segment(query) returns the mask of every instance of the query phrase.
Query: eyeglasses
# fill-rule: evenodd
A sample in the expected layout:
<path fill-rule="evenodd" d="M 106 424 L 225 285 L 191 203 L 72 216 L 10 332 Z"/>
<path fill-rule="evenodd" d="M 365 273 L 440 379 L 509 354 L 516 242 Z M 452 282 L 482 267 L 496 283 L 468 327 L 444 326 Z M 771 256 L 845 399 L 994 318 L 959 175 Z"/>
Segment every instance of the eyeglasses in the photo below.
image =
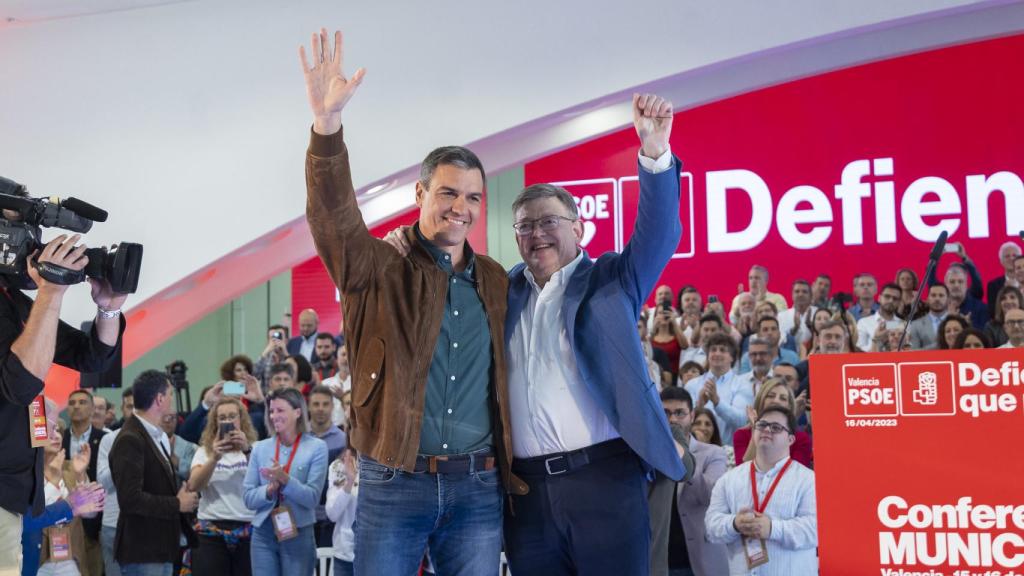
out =
<path fill-rule="evenodd" d="M 533 233 L 535 227 L 539 227 L 542 231 L 549 232 L 555 230 L 563 220 L 575 223 L 576 219 L 557 215 L 551 215 L 531 220 L 524 220 L 513 224 L 513 228 L 518 236 L 527 236 Z"/>
<path fill-rule="evenodd" d="M 776 423 L 763 420 L 761 420 L 755 423 L 754 428 L 758 431 L 763 433 L 767 432 L 773 435 L 784 432 L 791 433 L 791 431 L 786 427 Z"/>
<path fill-rule="evenodd" d="M 1009 325 L 1020 326 L 1024 326 L 1024 320 L 1006 320 L 1005 319 L 1004 324 Z"/>
<path fill-rule="evenodd" d="M 674 410 L 664 409 L 667 418 L 671 418 L 675 417 L 680 418 L 685 418 L 690 415 L 690 411 L 685 409 L 680 409 Z"/>

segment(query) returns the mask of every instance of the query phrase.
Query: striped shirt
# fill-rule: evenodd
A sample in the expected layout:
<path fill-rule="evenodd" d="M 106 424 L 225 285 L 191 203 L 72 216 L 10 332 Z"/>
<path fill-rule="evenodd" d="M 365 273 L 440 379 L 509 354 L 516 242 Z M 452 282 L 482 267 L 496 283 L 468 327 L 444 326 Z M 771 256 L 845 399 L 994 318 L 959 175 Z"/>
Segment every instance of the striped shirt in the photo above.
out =
<path fill-rule="evenodd" d="M 729 559 L 730 575 L 783 576 L 817 575 L 818 571 L 816 548 L 818 543 L 814 473 L 795 460 L 779 482 L 764 512 L 771 518 L 771 532 L 767 541 L 768 563 L 752 569 L 748 568 L 741 537 L 733 525 L 737 512 L 743 509 L 754 509 L 750 481 L 750 467 L 755 463 L 751 461 L 739 465 L 722 476 L 714 487 L 705 518 L 707 538 L 711 543 L 726 543 Z M 756 471 L 756 477 L 759 501 L 763 502 L 766 492 L 789 458 L 783 458 L 766 472 Z"/>

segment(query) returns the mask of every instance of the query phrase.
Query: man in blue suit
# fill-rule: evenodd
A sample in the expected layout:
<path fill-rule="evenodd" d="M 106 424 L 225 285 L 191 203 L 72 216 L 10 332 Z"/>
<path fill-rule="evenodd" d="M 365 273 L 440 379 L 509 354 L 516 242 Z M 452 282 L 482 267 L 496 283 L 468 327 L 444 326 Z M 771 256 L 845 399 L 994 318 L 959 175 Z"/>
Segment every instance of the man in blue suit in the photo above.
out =
<path fill-rule="evenodd" d="M 686 448 L 673 441 L 656 388 L 647 371 L 636 327 L 642 306 L 676 248 L 682 231 L 679 218 L 680 164 L 669 149 L 673 110 L 671 103 L 654 95 L 633 95 L 634 124 L 641 141 L 639 178 L 641 191 L 635 232 L 622 254 L 606 253 L 594 261 L 578 247 L 584 231 L 573 199 L 564 189 L 543 183 L 525 188 L 513 204 L 515 234 L 523 262 L 511 271 L 506 325 L 514 472 L 530 486 L 527 495 L 510 495 L 510 508 L 505 516 L 505 548 L 513 573 L 555 575 L 585 574 L 648 575 L 650 542 L 646 484 L 655 469 L 676 481 L 685 476 L 681 458 Z"/>

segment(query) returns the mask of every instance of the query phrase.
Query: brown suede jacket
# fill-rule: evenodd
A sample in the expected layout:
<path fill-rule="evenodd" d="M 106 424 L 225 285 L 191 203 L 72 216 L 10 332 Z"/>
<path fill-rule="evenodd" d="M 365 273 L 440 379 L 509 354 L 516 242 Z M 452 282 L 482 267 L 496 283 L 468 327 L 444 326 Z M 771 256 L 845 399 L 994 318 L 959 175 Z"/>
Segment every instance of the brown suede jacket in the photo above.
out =
<path fill-rule="evenodd" d="M 312 132 L 306 161 L 307 218 L 318 252 L 341 295 L 349 356 L 352 369 L 352 429 L 349 440 L 358 451 L 387 466 L 413 471 L 420 440 L 428 372 L 441 324 L 447 286 L 446 275 L 417 240 L 411 228 L 407 232 L 411 252 L 404 258 L 390 245 L 370 235 L 359 210 L 352 181 L 349 158 L 342 130 L 327 137 Z M 523 481 L 511 475 L 512 450 L 504 335 L 508 283 L 506 271 L 496 261 L 477 253 L 475 269 L 478 293 L 489 320 L 493 359 L 493 414 L 495 447 L 504 486 L 512 494 L 524 494 L 529 490 Z"/>

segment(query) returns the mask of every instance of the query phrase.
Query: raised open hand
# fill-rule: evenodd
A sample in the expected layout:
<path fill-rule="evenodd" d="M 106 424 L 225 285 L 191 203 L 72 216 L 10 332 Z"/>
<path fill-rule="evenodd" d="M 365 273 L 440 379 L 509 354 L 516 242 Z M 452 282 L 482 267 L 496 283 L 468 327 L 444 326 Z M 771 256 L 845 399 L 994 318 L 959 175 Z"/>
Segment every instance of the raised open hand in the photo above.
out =
<path fill-rule="evenodd" d="M 673 107 L 670 101 L 652 94 L 633 94 L 633 115 L 635 128 L 641 141 L 641 153 L 648 158 L 657 159 L 669 149 L 669 137 L 671 133 L 673 118 Z"/>
<path fill-rule="evenodd" d="M 365 69 L 359 68 L 350 78 L 346 78 L 342 70 L 343 60 L 343 52 L 342 35 L 340 31 L 335 31 L 333 51 L 326 30 L 322 28 L 320 32 L 312 34 L 312 55 L 313 63 L 311 67 L 304 48 L 300 46 L 300 58 L 310 104 L 314 117 L 314 131 L 323 135 L 335 134 L 341 128 L 341 111 L 357 89 L 365 75 Z"/>

